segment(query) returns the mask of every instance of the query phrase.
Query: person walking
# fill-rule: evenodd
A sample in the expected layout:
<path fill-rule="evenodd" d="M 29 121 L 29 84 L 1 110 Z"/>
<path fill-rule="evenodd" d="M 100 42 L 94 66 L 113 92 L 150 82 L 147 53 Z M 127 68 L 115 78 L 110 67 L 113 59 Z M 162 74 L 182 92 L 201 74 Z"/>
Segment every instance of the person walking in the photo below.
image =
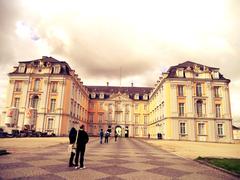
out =
<path fill-rule="evenodd" d="M 78 131 L 77 146 L 75 160 L 75 169 L 83 169 L 85 168 L 84 163 L 84 157 L 86 146 L 87 142 L 88 144 L 89 138 L 89 137 L 87 133 L 84 129 L 86 128 L 84 127 L 86 126 L 82 125 L 80 126 L 80 130 Z M 79 153 L 80 155 L 80 166 L 78 166 L 79 158 Z"/>
<path fill-rule="evenodd" d="M 103 129 L 101 129 L 99 134 L 100 138 L 100 144 L 102 144 L 103 136 L 104 136 Z"/>
<path fill-rule="evenodd" d="M 69 167 L 70 167 L 74 166 L 73 161 L 75 154 L 75 150 L 73 149 L 74 147 L 75 141 L 76 143 L 77 130 L 73 127 L 72 127 L 69 133 L 69 139 L 71 148 L 71 152 L 69 162 Z"/>
<path fill-rule="evenodd" d="M 108 143 L 109 131 L 106 130 L 105 133 L 105 143 Z"/>

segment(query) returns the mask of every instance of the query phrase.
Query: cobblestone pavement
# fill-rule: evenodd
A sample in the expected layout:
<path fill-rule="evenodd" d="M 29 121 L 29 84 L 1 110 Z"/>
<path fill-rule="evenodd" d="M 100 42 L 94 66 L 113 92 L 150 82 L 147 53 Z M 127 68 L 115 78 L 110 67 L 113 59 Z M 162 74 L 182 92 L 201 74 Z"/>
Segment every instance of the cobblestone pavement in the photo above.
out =
<path fill-rule="evenodd" d="M 48 180 L 75 179 L 93 179 L 110 180 L 133 179 L 139 180 L 178 179 L 186 179 L 193 180 L 202 179 L 206 180 L 225 179 L 237 179 L 237 178 L 222 172 L 200 164 L 191 160 L 184 159 L 168 152 L 151 146 L 138 139 L 131 139 L 119 138 L 116 143 L 112 138 L 108 144 L 99 144 L 98 139 L 92 137 L 89 143 L 88 142 L 85 158 L 85 163 L 86 169 L 82 170 L 77 170 L 68 167 L 68 161 L 69 155 L 67 152 L 67 144 L 61 144 L 45 148 L 25 150 L 20 150 L 10 155 L 0 156 L 0 179 L 44 179 Z"/>

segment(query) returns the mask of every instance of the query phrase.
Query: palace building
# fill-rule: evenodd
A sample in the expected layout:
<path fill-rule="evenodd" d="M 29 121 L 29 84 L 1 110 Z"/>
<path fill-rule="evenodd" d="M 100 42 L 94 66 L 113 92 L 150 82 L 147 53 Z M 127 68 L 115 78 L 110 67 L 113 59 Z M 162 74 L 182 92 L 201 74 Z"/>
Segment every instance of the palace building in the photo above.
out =
<path fill-rule="evenodd" d="M 148 132 L 154 136 L 159 133 L 163 139 L 185 140 L 196 141 L 223 142 L 232 142 L 232 120 L 230 104 L 229 87 L 230 80 L 223 77 L 218 68 L 204 66 L 193 62 L 188 61 L 178 65 L 170 67 L 169 70 L 161 76 L 155 85 L 154 90 L 150 93 L 149 108 L 149 113 Z"/>
<path fill-rule="evenodd" d="M 131 87 L 109 86 L 108 82 L 106 86 L 85 86 L 81 80 L 75 72 L 66 62 L 57 60 L 51 57 L 44 56 L 40 59 L 20 62 L 13 72 L 9 73 L 9 84 L 6 108 L 4 121 L 0 125 L 8 128 L 23 129 L 27 129 L 44 132 L 50 132 L 60 136 L 67 135 L 72 126 L 78 128 L 80 124 L 85 124 L 88 134 L 98 136 L 100 129 L 107 130 L 113 133 L 116 132 L 119 136 L 126 137 L 145 137 L 175 140 L 203 141 L 214 142 L 232 142 L 232 122 L 229 93 L 229 86 L 230 80 L 223 77 L 218 68 L 210 67 L 188 61 L 169 68 L 156 83 L 154 87 L 134 87 L 132 83 Z"/>

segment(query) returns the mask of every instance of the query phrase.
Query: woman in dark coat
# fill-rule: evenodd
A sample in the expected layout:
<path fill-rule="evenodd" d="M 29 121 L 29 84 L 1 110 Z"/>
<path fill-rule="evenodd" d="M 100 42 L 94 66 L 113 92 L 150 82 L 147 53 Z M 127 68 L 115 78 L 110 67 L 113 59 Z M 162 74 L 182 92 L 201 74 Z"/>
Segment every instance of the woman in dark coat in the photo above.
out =
<path fill-rule="evenodd" d="M 69 133 L 69 139 L 71 145 L 72 143 L 72 145 L 76 142 L 77 130 L 73 127 L 72 127 Z M 72 151 L 70 156 L 69 163 L 69 167 L 73 167 L 74 166 L 73 161 L 75 154 L 75 153 L 76 152 Z"/>

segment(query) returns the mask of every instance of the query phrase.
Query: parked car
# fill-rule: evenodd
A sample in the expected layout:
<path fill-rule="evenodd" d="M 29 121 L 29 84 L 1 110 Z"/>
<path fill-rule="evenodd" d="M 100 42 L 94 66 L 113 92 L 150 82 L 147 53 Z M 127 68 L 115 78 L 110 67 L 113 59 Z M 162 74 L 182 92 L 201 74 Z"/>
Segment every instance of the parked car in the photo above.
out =
<path fill-rule="evenodd" d="M 21 130 L 23 131 L 20 131 L 20 137 L 27 137 L 27 132 L 25 130 Z"/>
<path fill-rule="evenodd" d="M 0 138 L 6 138 L 8 134 L 7 132 L 0 131 Z"/>
<path fill-rule="evenodd" d="M 20 137 L 20 131 L 16 129 L 13 129 L 12 132 L 11 136 L 12 134 L 12 137 Z"/>

